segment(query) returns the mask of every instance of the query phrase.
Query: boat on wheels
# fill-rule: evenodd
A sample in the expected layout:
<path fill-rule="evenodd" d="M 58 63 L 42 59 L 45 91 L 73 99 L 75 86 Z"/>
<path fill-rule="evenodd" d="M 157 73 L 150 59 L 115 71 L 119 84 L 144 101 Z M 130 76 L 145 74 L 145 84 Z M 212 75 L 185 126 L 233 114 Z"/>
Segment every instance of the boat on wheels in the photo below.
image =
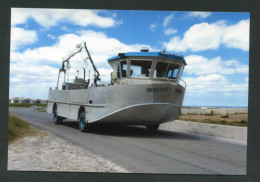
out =
<path fill-rule="evenodd" d="M 151 131 L 156 131 L 160 124 L 176 120 L 180 114 L 186 87 L 186 83 L 181 78 L 182 73 L 186 64 L 183 56 L 169 53 L 164 51 L 158 52 L 150 52 L 148 48 L 144 47 L 138 52 L 133 52 L 119 53 L 114 57 L 108 58 L 108 63 L 113 70 L 110 83 L 103 83 L 100 78 L 100 74 L 93 61 L 86 46 L 86 42 L 77 45 L 75 50 L 63 59 L 62 66 L 59 71 L 56 89 L 49 89 L 47 112 L 53 113 L 53 120 L 55 124 L 61 124 L 65 118 L 76 120 L 79 124 L 80 131 L 87 131 L 90 124 L 94 123 L 98 123 L 130 125 L 142 125 Z M 69 73 L 71 66 L 71 58 L 77 54 L 84 52 L 83 58 L 84 66 L 76 71 L 77 75 L 71 82 L 67 81 L 67 77 L 72 77 Z"/>

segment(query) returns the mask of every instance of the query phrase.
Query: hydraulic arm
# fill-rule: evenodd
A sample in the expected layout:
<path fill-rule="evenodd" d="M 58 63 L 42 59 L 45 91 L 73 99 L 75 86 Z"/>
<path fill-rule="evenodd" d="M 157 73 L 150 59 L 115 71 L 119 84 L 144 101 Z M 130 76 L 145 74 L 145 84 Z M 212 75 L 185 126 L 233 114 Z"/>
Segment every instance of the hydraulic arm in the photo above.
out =
<path fill-rule="evenodd" d="M 63 71 L 65 75 L 66 74 L 66 70 L 69 69 L 69 62 L 70 64 L 69 60 L 75 55 L 79 53 L 84 50 L 86 51 L 87 55 L 88 56 L 84 59 L 89 59 L 93 68 L 95 73 L 94 74 L 94 83 L 95 87 L 97 85 L 97 81 L 101 79 L 99 77 L 100 75 L 90 55 L 86 45 L 86 42 L 82 42 L 82 43 L 76 45 L 76 48 L 69 54 L 65 57 L 62 60 L 62 66 L 59 70 L 59 72 L 57 84 L 57 89 L 58 87 L 59 79 L 61 71 L 62 73 Z M 67 63 L 67 66 L 65 66 L 65 63 Z M 85 68 L 84 71 L 85 73 Z"/>

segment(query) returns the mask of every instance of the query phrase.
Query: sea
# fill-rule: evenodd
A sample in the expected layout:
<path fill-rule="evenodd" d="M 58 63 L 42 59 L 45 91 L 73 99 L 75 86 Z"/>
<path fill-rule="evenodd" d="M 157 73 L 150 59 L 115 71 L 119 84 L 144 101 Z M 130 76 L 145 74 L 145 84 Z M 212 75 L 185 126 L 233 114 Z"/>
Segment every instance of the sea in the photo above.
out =
<path fill-rule="evenodd" d="M 191 105 L 184 105 L 181 107 L 186 108 L 184 107 L 188 108 L 192 108 L 190 107 L 195 108 L 235 108 L 248 109 L 248 107 L 246 106 L 205 106 Z"/>

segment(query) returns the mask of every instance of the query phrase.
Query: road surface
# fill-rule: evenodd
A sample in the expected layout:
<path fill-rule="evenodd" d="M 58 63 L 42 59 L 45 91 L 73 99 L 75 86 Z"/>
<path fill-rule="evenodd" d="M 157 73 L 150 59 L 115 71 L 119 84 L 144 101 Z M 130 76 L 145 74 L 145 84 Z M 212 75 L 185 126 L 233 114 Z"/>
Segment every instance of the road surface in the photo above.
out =
<path fill-rule="evenodd" d="M 119 126 L 103 125 L 93 127 L 91 131 L 87 133 L 81 133 L 78 129 L 77 123 L 70 121 L 65 121 L 63 125 L 56 125 L 52 123 L 52 115 L 48 113 L 34 111 L 29 108 L 10 108 L 10 112 L 14 113 L 22 119 L 39 128 L 52 132 L 58 136 L 80 146 L 84 146 L 90 152 L 100 155 L 107 159 L 116 163 L 133 173 L 154 173 L 183 174 L 220 174 L 241 175 L 246 174 L 246 144 L 204 136 L 174 131 L 159 130 L 154 134 L 149 133 L 144 127 L 138 126 Z"/>

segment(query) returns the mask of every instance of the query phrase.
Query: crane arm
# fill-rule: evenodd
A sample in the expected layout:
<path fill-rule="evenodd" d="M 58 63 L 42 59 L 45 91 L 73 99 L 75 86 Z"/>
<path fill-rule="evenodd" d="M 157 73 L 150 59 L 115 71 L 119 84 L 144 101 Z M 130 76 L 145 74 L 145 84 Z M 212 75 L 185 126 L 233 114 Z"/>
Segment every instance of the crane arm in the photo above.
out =
<path fill-rule="evenodd" d="M 65 65 L 66 61 L 67 62 L 69 66 L 69 61 L 72 57 L 78 53 L 79 53 L 83 50 L 81 49 L 85 49 L 85 52 L 86 50 L 88 56 L 87 59 L 89 59 L 95 72 L 98 73 L 95 75 L 94 82 L 95 86 L 96 84 L 96 83 L 99 79 L 99 73 L 95 66 L 93 61 L 90 55 L 86 45 L 86 42 L 82 42 L 82 43 L 76 45 L 76 48 L 72 51 L 67 56 L 62 59 L 62 66 L 60 70 L 58 71 L 61 72 L 66 72 Z"/>

